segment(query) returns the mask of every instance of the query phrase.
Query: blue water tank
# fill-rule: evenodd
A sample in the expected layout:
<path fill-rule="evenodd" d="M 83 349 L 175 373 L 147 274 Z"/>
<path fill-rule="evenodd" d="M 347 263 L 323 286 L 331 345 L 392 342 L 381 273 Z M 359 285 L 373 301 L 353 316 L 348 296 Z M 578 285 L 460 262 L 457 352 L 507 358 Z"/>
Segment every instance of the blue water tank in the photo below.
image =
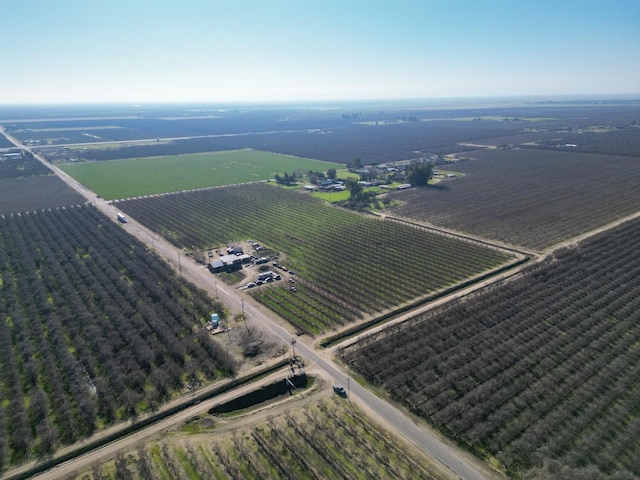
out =
<path fill-rule="evenodd" d="M 217 313 L 211 315 L 211 323 L 213 328 L 218 328 L 219 324 L 219 318 Z"/>

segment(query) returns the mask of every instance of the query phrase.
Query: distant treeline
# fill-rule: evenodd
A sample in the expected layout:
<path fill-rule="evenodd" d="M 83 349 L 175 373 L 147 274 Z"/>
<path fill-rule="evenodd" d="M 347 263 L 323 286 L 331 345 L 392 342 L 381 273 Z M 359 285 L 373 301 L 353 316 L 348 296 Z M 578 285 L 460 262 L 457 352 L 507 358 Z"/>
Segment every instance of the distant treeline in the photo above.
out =
<path fill-rule="evenodd" d="M 19 158 L 6 158 L 0 160 L 0 178 L 17 178 L 39 176 L 52 174 L 52 172 L 49 168 L 33 157 L 32 153 L 26 152 Z"/>
<path fill-rule="evenodd" d="M 540 144 L 532 148 L 552 149 L 563 148 L 571 148 L 577 151 L 588 153 L 597 153 L 611 155 L 619 155 L 640 157 L 640 127 L 629 128 L 600 133 L 568 133 L 552 143 L 544 144 Z M 576 147 L 562 147 L 565 145 L 576 145 Z"/>
<path fill-rule="evenodd" d="M 359 125 L 350 125 L 323 133 L 291 132 L 177 140 L 170 143 L 160 143 L 156 145 L 132 146 L 112 150 L 106 149 L 87 150 L 80 155 L 89 160 L 104 160 L 229 150 L 248 148 L 342 163 L 350 163 L 358 157 L 365 163 L 381 163 L 409 159 L 427 155 L 444 154 L 468 149 L 457 144 L 458 142 L 473 141 L 506 135 L 515 132 L 517 128 L 509 125 L 462 122 L 420 122 L 381 126 Z"/>

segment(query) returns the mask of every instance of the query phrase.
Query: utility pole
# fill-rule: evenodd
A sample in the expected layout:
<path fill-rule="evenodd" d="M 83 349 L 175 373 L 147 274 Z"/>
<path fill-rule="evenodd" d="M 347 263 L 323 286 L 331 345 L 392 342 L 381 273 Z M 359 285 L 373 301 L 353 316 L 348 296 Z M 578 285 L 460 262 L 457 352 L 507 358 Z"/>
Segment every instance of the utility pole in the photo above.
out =
<path fill-rule="evenodd" d="M 295 356 L 296 357 L 295 353 L 295 349 L 296 339 L 293 337 L 292 337 L 290 342 L 292 346 L 292 360 L 296 361 L 295 360 Z"/>
<path fill-rule="evenodd" d="M 241 299 L 242 311 L 242 317 L 246 328 L 248 333 L 250 333 L 246 320 L 244 308 L 244 299 Z"/>

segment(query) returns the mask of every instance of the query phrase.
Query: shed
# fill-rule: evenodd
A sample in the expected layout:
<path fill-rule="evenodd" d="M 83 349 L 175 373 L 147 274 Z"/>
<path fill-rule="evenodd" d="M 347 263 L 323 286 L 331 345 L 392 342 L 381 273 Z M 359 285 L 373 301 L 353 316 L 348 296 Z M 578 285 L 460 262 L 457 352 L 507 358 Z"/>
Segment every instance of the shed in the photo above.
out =
<path fill-rule="evenodd" d="M 213 261 L 208 264 L 208 269 L 213 273 L 219 273 L 224 271 L 225 269 L 225 264 L 222 260 L 218 259 Z"/>

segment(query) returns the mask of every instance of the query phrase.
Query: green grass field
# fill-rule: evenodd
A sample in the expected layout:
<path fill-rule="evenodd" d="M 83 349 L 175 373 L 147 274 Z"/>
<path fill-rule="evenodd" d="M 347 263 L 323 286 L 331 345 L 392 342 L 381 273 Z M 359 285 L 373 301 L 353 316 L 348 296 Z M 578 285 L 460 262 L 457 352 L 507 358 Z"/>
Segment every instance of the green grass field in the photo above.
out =
<path fill-rule="evenodd" d="M 230 151 L 185 155 L 127 159 L 86 163 L 62 164 L 60 168 L 98 194 L 108 200 L 226 185 L 270 179 L 277 173 L 291 172 L 325 171 L 331 168 L 344 168 L 344 165 L 302 158 L 252 150 Z"/>

